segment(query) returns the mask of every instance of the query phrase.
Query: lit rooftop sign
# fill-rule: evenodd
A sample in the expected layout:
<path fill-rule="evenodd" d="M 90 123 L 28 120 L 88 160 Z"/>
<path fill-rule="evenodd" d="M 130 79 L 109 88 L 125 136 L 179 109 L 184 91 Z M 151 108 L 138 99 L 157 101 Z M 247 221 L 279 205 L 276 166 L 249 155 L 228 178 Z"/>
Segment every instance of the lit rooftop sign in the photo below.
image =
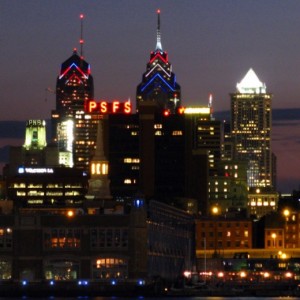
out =
<path fill-rule="evenodd" d="M 210 114 L 211 112 L 211 108 L 207 107 L 186 107 L 184 110 L 184 114 Z"/>
<path fill-rule="evenodd" d="M 26 122 L 26 126 L 29 127 L 41 127 L 46 125 L 46 124 L 45 120 L 29 120 Z"/>
<path fill-rule="evenodd" d="M 54 172 L 53 168 L 31 168 L 21 167 L 18 169 L 18 173 L 21 174 L 53 174 Z"/>
<path fill-rule="evenodd" d="M 93 100 L 89 100 L 91 101 L 88 101 L 85 107 L 85 111 L 88 113 L 112 114 L 130 114 L 132 111 L 131 101 L 122 102 L 115 100 L 111 102 L 106 102 L 108 101 L 101 100 L 97 102 Z"/>

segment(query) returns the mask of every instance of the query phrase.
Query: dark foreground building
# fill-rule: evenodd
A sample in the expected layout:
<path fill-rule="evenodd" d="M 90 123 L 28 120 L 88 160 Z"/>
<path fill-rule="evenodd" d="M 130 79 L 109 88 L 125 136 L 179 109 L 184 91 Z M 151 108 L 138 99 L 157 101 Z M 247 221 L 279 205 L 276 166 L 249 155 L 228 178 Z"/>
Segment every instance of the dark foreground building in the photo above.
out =
<path fill-rule="evenodd" d="M 161 278 L 165 280 L 173 280 L 187 269 L 191 269 L 194 262 L 194 233 L 193 218 L 188 214 L 158 202 L 152 201 L 147 205 L 143 199 L 136 198 L 130 206 L 125 207 L 107 204 L 98 214 L 86 214 L 87 210 L 65 209 L 47 211 L 39 210 L 34 212 L 22 209 L 14 214 L 2 214 L 0 220 L 0 266 L 0 279 L 6 281 L 13 281 L 40 282 L 52 280 L 56 282 L 77 282 L 81 280 L 109 283 L 113 280 L 131 283 L 142 280 L 145 284 L 154 278 Z"/>

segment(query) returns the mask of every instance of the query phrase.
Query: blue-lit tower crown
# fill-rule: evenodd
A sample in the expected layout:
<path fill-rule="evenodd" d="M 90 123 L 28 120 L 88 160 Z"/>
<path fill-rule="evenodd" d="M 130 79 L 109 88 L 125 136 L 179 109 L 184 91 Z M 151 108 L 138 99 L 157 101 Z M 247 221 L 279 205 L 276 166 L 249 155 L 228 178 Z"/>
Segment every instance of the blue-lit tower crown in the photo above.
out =
<path fill-rule="evenodd" d="M 155 51 L 152 51 L 150 55 L 150 60 L 147 65 L 147 70 L 143 75 L 142 82 L 137 86 L 136 101 L 137 112 L 141 102 L 151 101 L 157 103 L 159 110 L 163 111 L 167 110 L 171 113 L 175 113 L 181 102 L 181 90 L 180 86 L 176 81 L 176 77 L 172 70 L 172 66 L 169 62 L 167 52 L 162 50 L 160 27 L 160 10 L 157 11 L 158 20 L 157 27 L 157 42 Z"/>

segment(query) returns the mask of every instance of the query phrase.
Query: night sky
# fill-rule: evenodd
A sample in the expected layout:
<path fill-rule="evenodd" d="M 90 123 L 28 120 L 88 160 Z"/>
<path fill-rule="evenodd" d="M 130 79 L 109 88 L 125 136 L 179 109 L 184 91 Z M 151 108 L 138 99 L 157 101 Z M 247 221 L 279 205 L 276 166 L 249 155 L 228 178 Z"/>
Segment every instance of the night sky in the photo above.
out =
<path fill-rule="evenodd" d="M 100 0 L 96 1 L 62 0 L 41 1 L 35 0 L 0 0 L 0 50 L 1 56 L 0 95 L 0 121 L 36 119 L 50 119 L 51 110 L 55 108 L 55 95 L 45 92 L 46 88 L 55 89 L 56 78 L 60 70 L 61 63 L 71 56 L 74 47 L 79 49 L 80 29 L 80 13 L 85 15 L 83 33 L 85 42 L 83 52 L 85 60 L 90 63 L 95 87 L 95 100 L 104 99 L 109 101 L 115 99 L 125 100 L 129 98 L 135 101 L 136 86 L 140 83 L 150 55 L 156 44 L 157 8 L 161 9 L 161 29 L 163 49 L 169 53 L 169 58 L 182 90 L 182 105 L 197 105 L 207 104 L 209 94 L 213 93 L 214 99 L 213 105 L 216 112 L 230 109 L 229 93 L 236 91 L 236 83 L 242 79 L 249 69 L 253 68 L 261 81 L 266 83 L 267 91 L 274 94 L 273 109 L 300 108 L 299 96 L 300 82 L 300 0 L 294 0 L 140 0 Z M 300 184 L 299 159 L 299 120 L 295 120 L 291 123 L 279 119 L 274 126 L 274 150 L 278 158 L 279 187 L 287 190 Z"/>

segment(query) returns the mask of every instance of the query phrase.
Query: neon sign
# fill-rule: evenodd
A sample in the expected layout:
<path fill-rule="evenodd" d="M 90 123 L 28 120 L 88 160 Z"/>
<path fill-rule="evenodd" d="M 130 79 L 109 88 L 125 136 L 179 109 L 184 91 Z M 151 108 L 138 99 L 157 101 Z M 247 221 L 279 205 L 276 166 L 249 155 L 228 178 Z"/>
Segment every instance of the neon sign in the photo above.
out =
<path fill-rule="evenodd" d="M 115 100 L 111 102 L 106 102 L 108 101 L 101 100 L 97 102 L 93 100 L 89 100 L 85 106 L 85 111 L 88 113 L 112 114 L 130 114 L 132 111 L 131 101 L 122 102 Z"/>

